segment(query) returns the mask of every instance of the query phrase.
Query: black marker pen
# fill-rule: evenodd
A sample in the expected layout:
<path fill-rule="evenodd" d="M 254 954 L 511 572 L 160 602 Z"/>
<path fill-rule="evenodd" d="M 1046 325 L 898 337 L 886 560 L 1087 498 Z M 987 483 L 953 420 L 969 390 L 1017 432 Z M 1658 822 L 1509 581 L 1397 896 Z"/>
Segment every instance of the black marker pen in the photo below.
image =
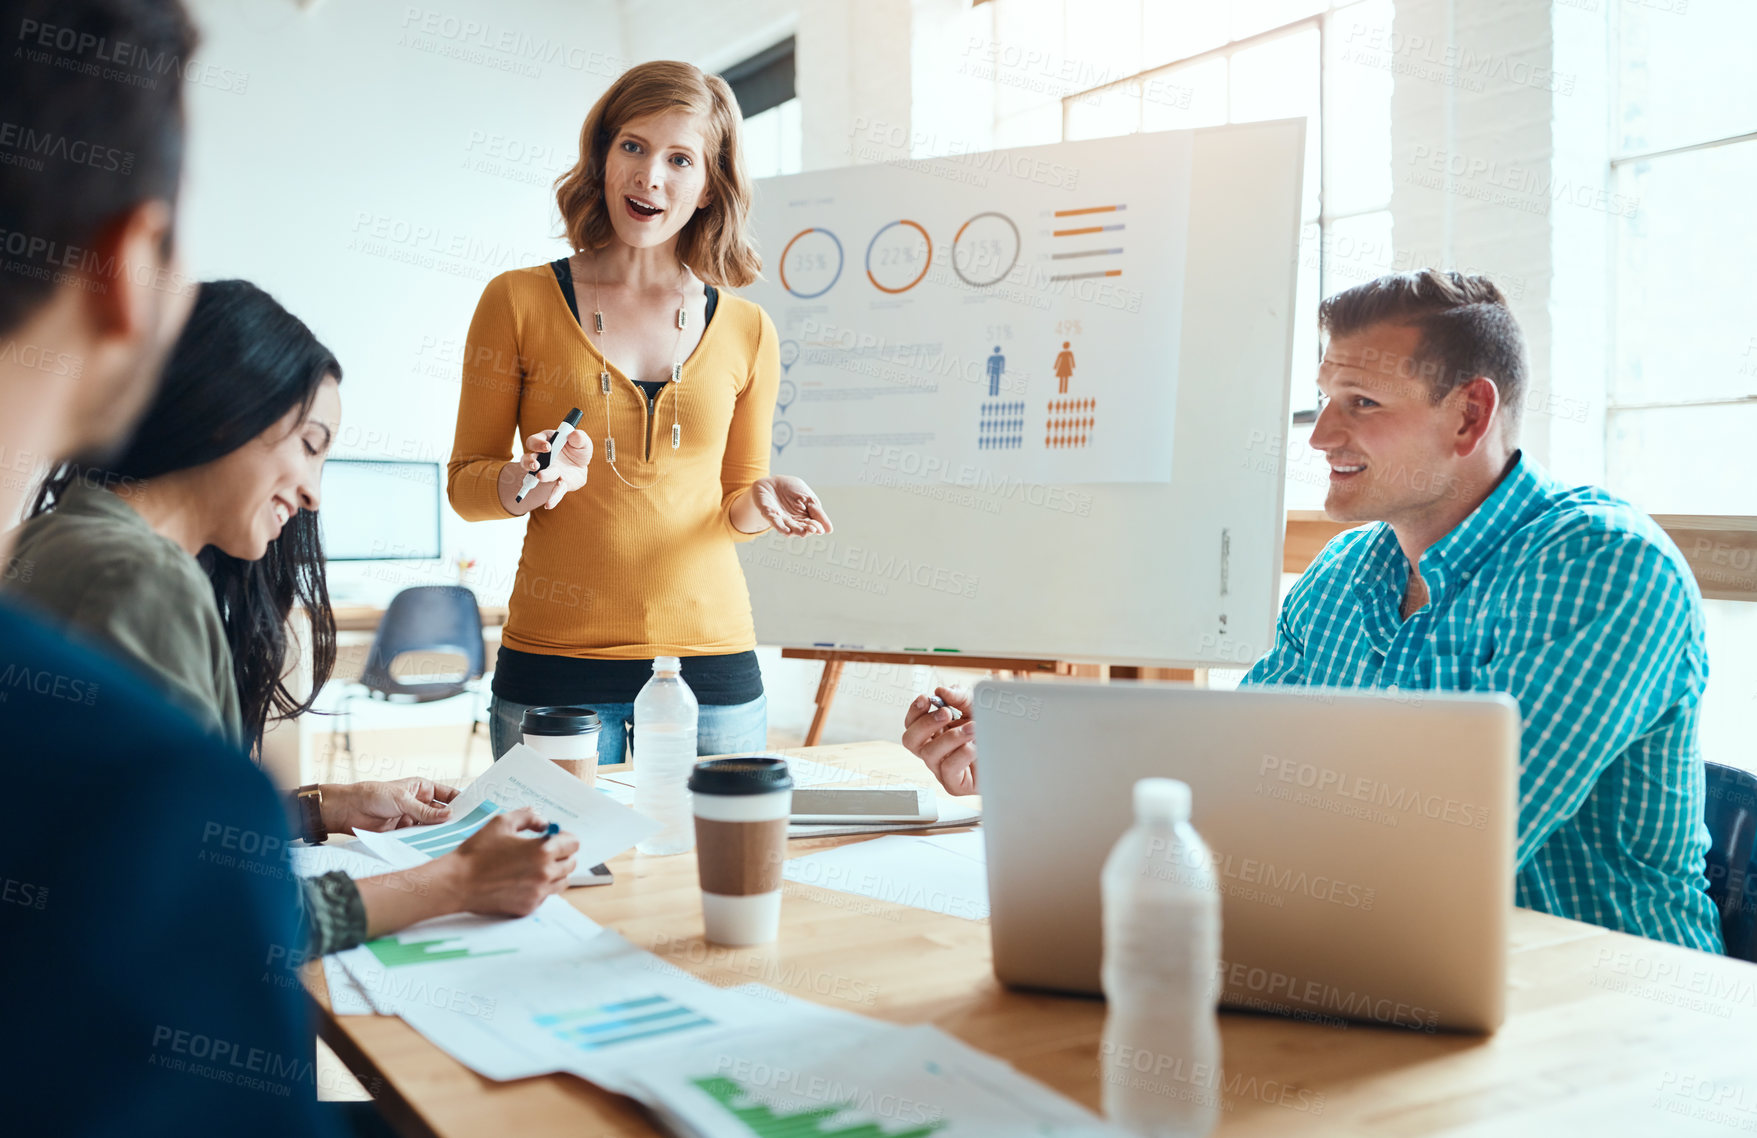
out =
<path fill-rule="evenodd" d="M 582 415 L 581 409 L 574 407 L 555 431 L 550 434 L 550 442 L 570 434 L 577 425 Z M 538 484 L 539 480 L 536 472 L 527 471 L 521 481 L 521 486 L 515 497 L 515 503 L 521 503 L 526 494 Z M 540 453 L 537 457 L 539 471 L 547 468 L 553 451 L 553 444 L 551 450 Z"/>

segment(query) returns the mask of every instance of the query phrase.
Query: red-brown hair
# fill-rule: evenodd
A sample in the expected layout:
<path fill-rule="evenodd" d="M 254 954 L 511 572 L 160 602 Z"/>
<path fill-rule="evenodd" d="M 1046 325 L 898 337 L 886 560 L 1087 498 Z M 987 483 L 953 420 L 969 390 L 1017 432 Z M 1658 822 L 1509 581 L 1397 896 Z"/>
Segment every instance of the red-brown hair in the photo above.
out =
<path fill-rule="evenodd" d="M 729 85 L 721 78 L 681 61 L 652 61 L 634 66 L 617 78 L 593 106 L 581 128 L 578 162 L 555 182 L 557 202 L 569 244 L 576 250 L 596 250 L 608 245 L 614 234 L 603 192 L 608 147 L 627 122 L 652 114 L 681 109 L 702 119 L 709 201 L 688 222 L 678 236 L 677 255 L 704 282 L 720 287 L 742 287 L 759 278 L 762 263 L 748 229 L 751 187 L 743 162 L 740 112 Z"/>

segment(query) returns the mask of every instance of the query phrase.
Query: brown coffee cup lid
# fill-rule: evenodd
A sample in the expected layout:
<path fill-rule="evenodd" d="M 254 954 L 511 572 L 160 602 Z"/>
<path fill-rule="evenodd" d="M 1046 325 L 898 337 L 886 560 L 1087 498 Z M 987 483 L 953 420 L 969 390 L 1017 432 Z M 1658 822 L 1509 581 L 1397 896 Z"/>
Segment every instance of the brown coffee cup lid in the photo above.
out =
<path fill-rule="evenodd" d="M 695 764 L 687 787 L 692 792 L 713 795 L 757 795 L 792 789 L 794 785 L 785 759 L 773 756 L 749 756 L 705 761 Z"/>

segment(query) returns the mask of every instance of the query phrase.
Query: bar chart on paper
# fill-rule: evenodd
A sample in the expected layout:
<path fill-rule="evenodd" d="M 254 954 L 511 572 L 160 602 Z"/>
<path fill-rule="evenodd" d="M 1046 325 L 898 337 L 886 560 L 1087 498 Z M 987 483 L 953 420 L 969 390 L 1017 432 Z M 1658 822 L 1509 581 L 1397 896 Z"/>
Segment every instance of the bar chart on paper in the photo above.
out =
<path fill-rule="evenodd" d="M 692 1080 L 693 1084 L 717 1103 L 755 1138 L 927 1138 L 950 1125 L 949 1120 L 941 1119 L 916 1125 L 888 1128 L 876 1120 L 841 1104 L 807 1108 L 789 1113 L 776 1110 L 734 1079 L 716 1076 Z"/>
<path fill-rule="evenodd" d="M 400 839 L 404 844 L 433 858 L 437 858 L 453 851 L 484 826 L 502 808 L 493 802 L 484 800 L 464 817 L 451 823 L 428 830 L 419 835 Z"/>
<path fill-rule="evenodd" d="M 582 1051 L 600 1051 L 635 1042 L 711 1026 L 713 1020 L 665 995 L 653 994 L 575 1010 L 535 1015 L 532 1021 L 560 1041 Z"/>
<path fill-rule="evenodd" d="M 517 952 L 516 948 L 478 950 L 464 946 L 461 937 L 444 937 L 432 939 L 406 939 L 393 935 L 365 942 L 365 946 L 385 967 L 397 967 L 415 964 L 503 955 Z"/>

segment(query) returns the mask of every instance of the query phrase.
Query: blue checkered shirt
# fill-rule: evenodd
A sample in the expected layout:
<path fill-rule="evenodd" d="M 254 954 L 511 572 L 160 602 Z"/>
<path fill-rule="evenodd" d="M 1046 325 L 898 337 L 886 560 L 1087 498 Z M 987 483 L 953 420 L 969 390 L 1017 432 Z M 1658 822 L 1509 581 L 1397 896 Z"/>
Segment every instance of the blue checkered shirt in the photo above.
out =
<path fill-rule="evenodd" d="M 1706 891 L 1705 779 L 1697 738 L 1698 709 L 1708 670 L 1700 595 L 1682 555 L 1652 520 L 1601 489 L 1562 486 L 1532 460 L 1521 456 L 1485 502 L 1421 556 L 1430 601 L 1405 621 L 1400 615 L 1409 566 L 1388 524 L 1378 523 L 1341 534 L 1330 542 L 1293 588 L 1283 605 L 1274 648 L 1249 671 L 1244 683 L 1505 692 L 1516 698 L 1522 714 L 1516 890 L 1517 904 L 1646 937 L 1721 952 L 1718 915 Z"/>

